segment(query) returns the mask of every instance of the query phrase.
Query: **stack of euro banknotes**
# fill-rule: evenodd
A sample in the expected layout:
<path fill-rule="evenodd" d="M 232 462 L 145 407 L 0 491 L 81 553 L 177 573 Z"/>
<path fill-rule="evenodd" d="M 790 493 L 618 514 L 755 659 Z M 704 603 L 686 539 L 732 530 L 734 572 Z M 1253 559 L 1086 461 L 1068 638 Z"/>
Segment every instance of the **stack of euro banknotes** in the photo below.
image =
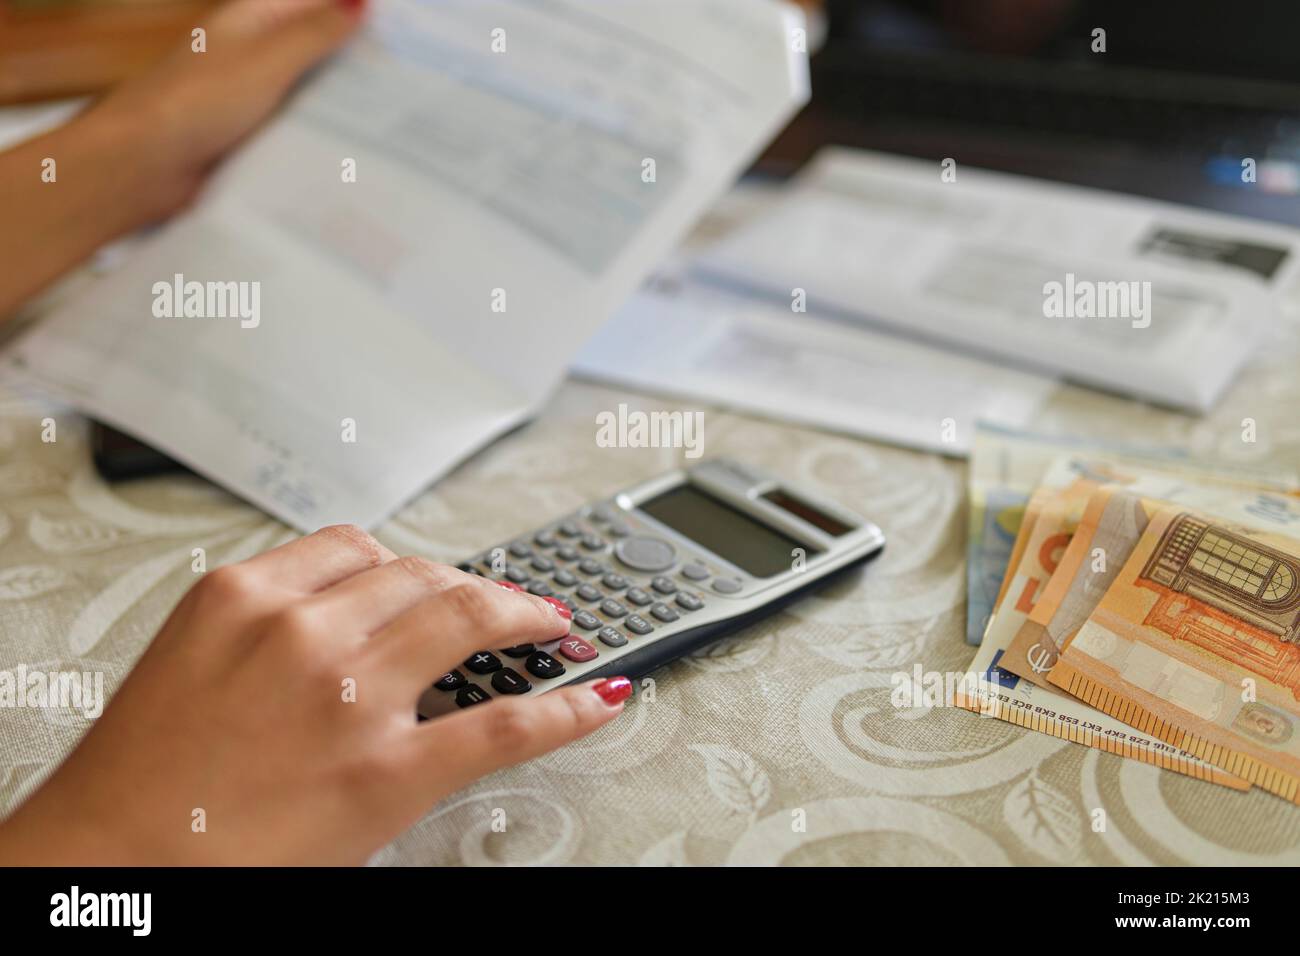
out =
<path fill-rule="evenodd" d="M 1271 474 L 1219 462 L 1198 462 L 1180 454 L 1087 445 L 982 427 L 971 455 L 968 640 L 980 646 L 956 702 L 990 717 L 1237 789 L 1255 786 L 1300 804 L 1300 497 L 1293 475 Z"/>

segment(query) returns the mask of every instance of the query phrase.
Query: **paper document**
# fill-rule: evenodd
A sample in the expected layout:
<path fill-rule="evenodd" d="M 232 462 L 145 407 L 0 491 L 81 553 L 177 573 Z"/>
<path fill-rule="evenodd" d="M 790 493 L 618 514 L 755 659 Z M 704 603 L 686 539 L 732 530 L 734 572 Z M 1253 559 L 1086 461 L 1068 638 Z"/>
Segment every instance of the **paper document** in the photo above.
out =
<path fill-rule="evenodd" d="M 800 21 L 795 8 L 766 0 L 380 0 L 364 35 L 315 76 L 281 115 L 222 170 L 198 208 L 146 240 L 124 266 L 48 317 L 5 354 L 8 370 L 156 446 L 302 530 L 341 520 L 372 526 L 465 456 L 530 415 L 560 378 L 573 351 L 634 289 L 808 96 L 806 59 L 790 38 Z"/>
<path fill-rule="evenodd" d="M 640 389 L 722 405 L 783 420 L 952 455 L 967 455 L 980 420 L 1017 428 L 1028 425 L 1058 385 L 1046 377 L 1009 370 L 893 335 L 793 311 L 788 307 L 691 278 L 685 263 L 658 272 L 587 344 L 571 367 L 575 373 Z"/>
<path fill-rule="evenodd" d="M 697 265 L 704 275 L 764 291 L 786 303 L 801 289 L 810 312 L 828 309 L 885 328 L 1168 405 L 1201 411 L 1210 407 L 1253 351 L 1272 319 L 1283 311 L 1300 311 L 1300 231 L 1172 205 L 962 167 L 946 182 L 940 163 L 841 149 L 823 151 L 773 210 L 702 253 Z"/>

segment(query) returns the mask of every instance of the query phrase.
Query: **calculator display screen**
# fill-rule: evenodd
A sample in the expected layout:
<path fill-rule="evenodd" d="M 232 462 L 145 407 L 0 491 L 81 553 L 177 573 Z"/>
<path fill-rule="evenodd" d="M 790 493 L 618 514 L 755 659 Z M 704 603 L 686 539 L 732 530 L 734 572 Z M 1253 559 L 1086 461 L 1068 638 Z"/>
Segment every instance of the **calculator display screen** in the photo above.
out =
<path fill-rule="evenodd" d="M 703 492 L 691 484 L 683 484 L 639 505 L 641 511 L 756 577 L 770 577 L 790 570 L 794 559 L 793 550 L 800 547 L 810 557 L 816 550 L 758 521 L 739 510 Z"/>

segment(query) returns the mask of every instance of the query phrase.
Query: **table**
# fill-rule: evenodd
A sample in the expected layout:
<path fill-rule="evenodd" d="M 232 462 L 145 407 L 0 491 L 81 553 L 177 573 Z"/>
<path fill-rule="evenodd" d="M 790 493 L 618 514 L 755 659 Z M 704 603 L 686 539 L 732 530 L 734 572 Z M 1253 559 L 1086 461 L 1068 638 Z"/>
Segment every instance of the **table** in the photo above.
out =
<path fill-rule="evenodd" d="M 912 670 L 963 671 L 974 650 L 964 642 L 965 463 L 705 407 L 705 455 L 732 454 L 831 495 L 876 520 L 889 536 L 887 550 L 865 572 L 656 674 L 618 720 L 574 746 L 491 777 L 446 800 L 372 861 L 377 864 L 1213 864 L 1300 863 L 1300 809 L 1258 791 L 1242 794 L 955 709 L 899 710 L 890 704 L 891 675 Z M 165 477 L 111 487 L 99 480 L 89 460 L 84 422 L 62 413 L 56 443 L 41 442 L 42 408 L 0 390 L 0 664 L 104 671 L 106 687 L 115 687 L 192 580 L 190 549 L 206 547 L 210 566 L 244 557 L 292 537 L 291 531 L 194 476 Z M 690 406 L 569 380 L 536 421 L 474 457 L 378 529 L 377 536 L 397 551 L 453 561 L 589 500 L 683 463 L 677 450 L 597 448 L 595 414 L 623 403 L 646 411 Z M 1295 468 L 1300 461 L 1296 329 L 1289 325 L 1210 416 L 1199 419 L 1071 387 L 1062 387 L 1044 411 L 1042 428 L 1186 445 L 1237 460 Z M 80 716 L 0 711 L 0 812 L 7 812 L 49 772 L 88 726 Z M 1258 442 L 1242 445 L 1240 421 L 1257 419 Z M 1096 809 L 1105 810 L 1105 831 L 1093 831 Z"/>

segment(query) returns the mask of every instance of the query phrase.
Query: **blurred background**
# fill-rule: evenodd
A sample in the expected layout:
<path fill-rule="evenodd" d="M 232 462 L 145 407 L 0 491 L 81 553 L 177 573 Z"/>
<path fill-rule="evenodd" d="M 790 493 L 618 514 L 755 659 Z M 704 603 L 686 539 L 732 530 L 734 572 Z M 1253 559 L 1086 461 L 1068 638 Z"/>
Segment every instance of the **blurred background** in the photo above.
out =
<path fill-rule="evenodd" d="M 810 17 L 814 96 L 810 105 L 764 156 L 759 169 L 781 175 L 799 167 L 820 145 L 839 143 L 925 157 L 960 155 L 963 163 L 1199 205 L 1289 223 L 1300 222 L 1300 62 L 1293 43 L 1300 30 L 1300 5 L 1289 0 L 1142 2 L 1119 0 L 803 0 Z M 167 46 L 186 34 L 211 0 L 0 0 L 0 103 L 17 103 L 94 92 L 151 63 Z M 1242 189 L 1240 166 L 1243 155 L 1258 161 L 1258 189 Z M 1093 51 L 1097 28 L 1104 30 L 1105 53 Z"/>

